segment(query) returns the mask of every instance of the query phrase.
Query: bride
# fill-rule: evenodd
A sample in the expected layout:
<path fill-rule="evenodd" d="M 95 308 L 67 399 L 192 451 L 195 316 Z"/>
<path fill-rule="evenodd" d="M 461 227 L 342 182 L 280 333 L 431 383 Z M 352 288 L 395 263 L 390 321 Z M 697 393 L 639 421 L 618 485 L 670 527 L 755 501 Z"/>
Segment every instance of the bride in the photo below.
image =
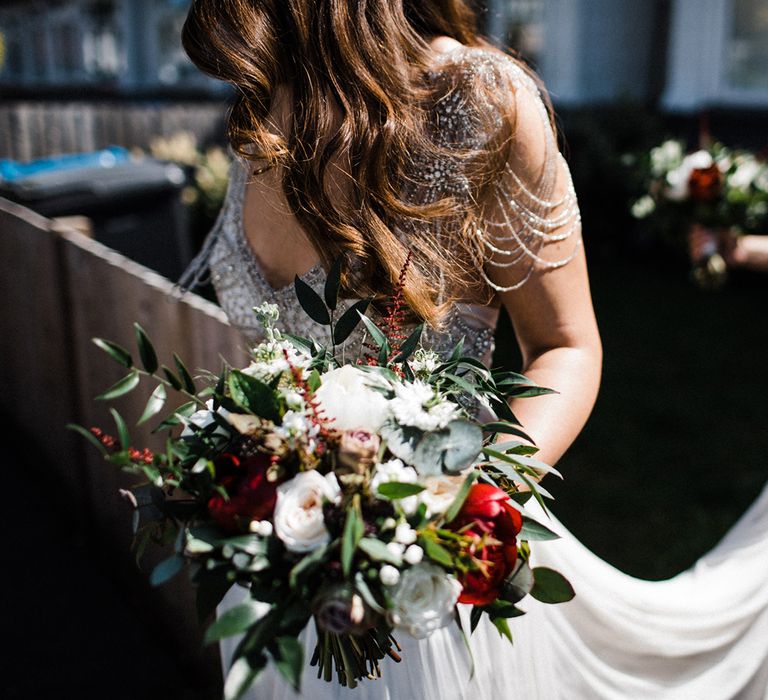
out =
<path fill-rule="evenodd" d="M 540 448 L 541 459 L 555 464 L 582 429 L 595 401 L 600 376 L 601 347 L 590 296 L 577 204 L 566 162 L 559 153 L 547 98 L 535 77 L 520 62 L 482 42 L 475 30 L 475 17 L 466 0 L 196 0 L 191 9 L 183 34 L 186 49 L 199 68 L 236 86 L 237 99 L 229 119 L 229 137 L 237 158 L 221 217 L 181 284 L 196 285 L 208 270 L 223 308 L 249 341 L 259 339 L 252 307 L 266 300 L 279 306 L 283 328 L 304 336 L 322 333 L 296 306 L 292 282 L 296 274 L 317 288 L 331 260 L 343 255 L 348 265 L 343 283 L 348 305 L 360 297 L 386 298 L 411 254 L 404 294 L 414 318 L 428 321 L 427 343 L 441 351 L 464 337 L 466 353 L 490 363 L 496 319 L 502 306 L 509 312 L 523 355 L 523 372 L 541 385 L 556 388 L 559 394 L 512 403 L 512 408 Z M 517 698 L 610 699 L 650 698 L 727 700 L 768 699 L 768 491 L 716 548 L 689 571 L 669 581 L 652 584 L 627 577 L 592 555 L 556 522 L 561 540 L 536 544 L 536 561 L 561 570 L 574 584 L 578 597 L 559 607 L 524 601 L 528 615 L 513 621 L 514 647 L 482 622 L 471 638 L 471 658 L 456 627 L 444 628 L 425 640 L 403 639 L 404 663 L 353 691 L 318 680 L 310 667 L 302 680 L 303 693 L 314 698 L 432 700 Z M 272 669 L 260 676 L 249 698 L 291 698 L 295 694 Z M 343 351 L 354 358 L 363 340 L 360 332 L 347 340 Z M 233 606 L 247 591 L 231 591 L 221 607 Z M 225 666 L 235 647 L 232 640 L 221 645 Z M 308 627 L 305 643 L 310 654 L 315 641 Z"/>

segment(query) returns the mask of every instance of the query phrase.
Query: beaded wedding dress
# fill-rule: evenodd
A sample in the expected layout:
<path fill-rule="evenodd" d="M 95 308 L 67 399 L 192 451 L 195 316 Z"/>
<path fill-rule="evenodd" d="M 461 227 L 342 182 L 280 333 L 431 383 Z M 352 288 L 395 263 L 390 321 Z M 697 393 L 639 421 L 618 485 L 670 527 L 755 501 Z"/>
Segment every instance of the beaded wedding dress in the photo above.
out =
<path fill-rule="evenodd" d="M 361 700 L 487 700 L 522 698 L 549 700 L 768 700 L 768 493 L 767 489 L 721 543 L 689 570 L 666 582 L 646 582 L 626 576 L 588 551 L 556 520 L 550 523 L 562 539 L 534 544 L 534 564 L 552 566 L 567 576 L 577 590 L 574 601 L 551 607 L 526 598 L 520 605 L 528 614 L 511 622 L 515 645 L 510 645 L 485 618 L 471 637 L 471 658 L 455 624 L 421 641 L 399 633 L 403 663 L 384 662 L 384 679 L 363 682 L 353 691 L 319 680 L 308 663 L 302 681 L 303 695 L 314 700 L 345 698 Z M 512 60 L 485 49 L 461 49 L 447 54 L 432 76 L 436 81 L 448 70 L 460 79 L 436 105 L 436 121 L 446 143 L 479 148 L 486 140 L 476 112 L 462 93 L 461 85 L 481 81 L 493 91 L 506 91 L 516 100 L 520 152 L 540 154 L 536 178 L 531 176 L 530 160 L 512 156 L 495 188 L 496 203 L 477 232 L 487 254 L 476 266 L 491 290 L 502 292 L 523 285 L 534 270 L 567 264 L 581 242 L 578 209 L 567 169 L 560 155 L 536 83 Z M 249 171 L 243 162 L 235 163 L 227 200 L 218 222 L 183 284 L 194 285 L 208 268 L 222 306 L 250 343 L 260 338 L 252 307 L 266 300 L 279 306 L 281 327 L 299 335 L 324 337 L 323 331 L 298 308 L 292 286 L 276 290 L 268 284 L 242 228 L 243 197 Z M 443 351 L 464 336 L 466 353 L 490 363 L 497 312 L 493 305 L 453 304 L 444 332 L 428 331 L 425 342 Z M 469 198 L 468 181 L 457 162 L 424 165 L 424 179 L 430 183 L 421 201 L 447 194 Z M 271 666 L 259 678 L 247 697 L 261 700 L 294 699 L 295 693 Z M 235 587 L 220 605 L 220 611 L 240 602 L 247 592 Z M 303 279 L 319 290 L 325 274 L 317 265 Z M 304 632 L 306 659 L 313 653 L 315 637 L 312 624 Z M 227 668 L 237 640 L 226 640 L 220 647 Z M 354 353 L 362 341 L 362 330 L 345 344 Z M 551 243 L 558 256 L 546 255 Z"/>

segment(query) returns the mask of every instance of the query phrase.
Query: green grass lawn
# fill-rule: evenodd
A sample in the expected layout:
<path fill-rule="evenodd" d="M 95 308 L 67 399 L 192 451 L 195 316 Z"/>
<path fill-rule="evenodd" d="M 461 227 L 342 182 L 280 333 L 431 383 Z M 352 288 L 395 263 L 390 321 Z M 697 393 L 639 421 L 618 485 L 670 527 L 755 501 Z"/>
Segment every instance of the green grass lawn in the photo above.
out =
<path fill-rule="evenodd" d="M 592 267 L 593 296 L 604 345 L 604 372 L 601 393 L 589 424 L 560 464 L 566 481 L 551 480 L 547 486 L 556 496 L 553 512 L 593 551 L 627 573 L 649 579 L 666 578 L 682 571 L 713 546 L 757 496 L 768 477 L 768 276 L 737 276 L 720 292 L 703 292 L 688 281 L 683 268 L 660 268 L 652 263 L 620 264 Z M 497 358 L 512 354 L 509 326 L 503 325 L 499 331 Z"/>

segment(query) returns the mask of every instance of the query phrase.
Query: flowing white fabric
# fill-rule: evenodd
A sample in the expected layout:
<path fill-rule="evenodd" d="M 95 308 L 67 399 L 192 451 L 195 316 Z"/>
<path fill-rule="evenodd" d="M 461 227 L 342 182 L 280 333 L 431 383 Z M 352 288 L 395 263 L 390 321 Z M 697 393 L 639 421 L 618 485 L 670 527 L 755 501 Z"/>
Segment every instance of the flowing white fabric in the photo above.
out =
<path fill-rule="evenodd" d="M 589 552 L 559 522 L 550 523 L 562 539 L 534 545 L 535 564 L 556 568 L 569 578 L 578 594 L 571 602 L 555 606 L 541 604 L 527 597 L 521 605 L 529 614 L 510 621 L 515 643 L 511 646 L 485 619 L 470 638 L 475 674 L 471 679 L 471 659 L 455 624 L 438 631 L 426 640 L 414 640 L 404 633 L 396 635 L 403 648 L 402 663 L 383 662 L 383 679 L 363 682 L 354 691 L 317 679 L 315 670 L 307 665 L 302 681 L 302 696 L 316 700 L 346 699 L 373 700 L 495 700 L 520 698 L 550 700 L 762 700 L 768 699 L 768 487 L 718 546 L 687 571 L 668 581 L 650 582 L 629 577 Z M 299 697 L 271 666 L 247 695 L 248 700 L 287 700 Z M 238 589 L 231 591 L 219 609 L 227 609 L 248 594 Z M 311 658 L 315 637 L 312 624 L 304 632 L 305 654 Z M 226 640 L 221 647 L 225 668 L 234 650 L 235 640 Z"/>
<path fill-rule="evenodd" d="M 590 553 L 557 521 L 551 526 L 563 536 L 555 542 L 534 543 L 534 564 L 551 566 L 566 575 L 576 588 L 575 600 L 553 607 L 526 598 L 521 605 L 529 614 L 510 621 L 515 644 L 511 645 L 484 619 L 470 639 L 474 669 L 459 629 L 453 624 L 420 641 L 398 634 L 403 651 L 400 665 L 387 659 L 382 663 L 383 680 L 363 681 L 355 691 L 316 679 L 316 670 L 307 665 L 302 684 L 303 696 L 317 700 L 495 700 L 519 698 L 553 700 L 768 700 L 768 488 L 723 541 L 689 571 L 665 582 L 645 582 L 625 575 Z M 484 253 L 478 269 L 491 289 L 503 293 L 520 287 L 536 269 L 551 269 L 566 264 L 580 248 L 580 219 L 567 166 L 560 156 L 535 84 L 516 62 L 480 48 L 454 51 L 445 62 L 460 69 L 440 103 L 436 109 L 446 142 L 481 149 L 494 122 L 477 117 L 477 101 L 466 96 L 479 94 L 510 95 L 516 117 L 513 149 L 477 231 Z M 194 278 L 207 264 L 226 314 L 251 340 L 258 340 L 251 308 L 265 299 L 279 305 L 284 330 L 308 336 L 316 331 L 299 317 L 292 290 L 270 288 L 245 242 L 240 221 L 245 175 L 234 178 L 222 216 L 198 261 L 189 269 Z M 448 347 L 464 336 L 466 352 L 488 361 L 497 310 L 470 304 L 455 304 L 445 334 L 429 339 L 436 348 Z M 426 177 L 435 183 L 428 196 L 469 196 L 468 180 L 458 160 L 424 165 Z M 270 665 L 246 697 L 250 700 L 294 699 L 295 693 Z M 230 592 L 219 608 L 221 612 L 238 603 L 248 592 L 239 588 Z M 313 654 L 315 635 L 312 623 L 303 635 L 307 660 Z M 227 669 L 237 639 L 221 643 L 222 658 Z M 307 277 L 319 289 L 322 271 L 319 267 Z"/>

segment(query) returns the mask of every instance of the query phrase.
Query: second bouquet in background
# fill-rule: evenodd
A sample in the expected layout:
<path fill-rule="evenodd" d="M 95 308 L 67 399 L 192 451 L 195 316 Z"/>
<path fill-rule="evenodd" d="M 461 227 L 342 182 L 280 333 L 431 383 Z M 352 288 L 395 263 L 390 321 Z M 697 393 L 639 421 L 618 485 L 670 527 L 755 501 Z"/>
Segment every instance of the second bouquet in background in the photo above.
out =
<path fill-rule="evenodd" d="M 303 308 L 330 328 L 330 345 L 281 333 L 277 308 L 266 303 L 255 309 L 267 339 L 252 350 L 252 362 L 243 369 L 226 368 L 201 389 L 178 357 L 174 369 L 159 365 L 154 347 L 138 325 L 135 329 L 142 367 L 136 366 L 127 349 L 97 338 L 96 343 L 129 372 L 100 398 L 113 399 L 133 389 L 143 377 L 158 382 L 141 421 L 150 420 L 164 409 L 169 389 L 178 391 L 187 399 L 157 426 L 168 431 L 167 448 L 161 455 L 132 448 L 124 419 L 113 409 L 118 436 L 112 437 L 97 429 L 77 428 L 112 462 L 146 479 L 126 495 L 136 508 L 135 525 L 139 549 L 152 539 L 175 543 L 175 552 L 151 574 L 158 585 L 188 568 L 198 589 L 201 616 L 208 616 L 233 584 L 248 589 L 244 602 L 226 611 L 207 631 L 209 642 L 241 634 L 225 689 L 227 698 L 239 698 L 271 661 L 296 688 L 305 664 L 299 635 L 309 622 L 317 626 L 318 643 L 310 661 L 320 677 L 354 688 L 360 680 L 381 677 L 383 658 L 398 659 L 397 633 L 423 638 L 449 623 L 461 625 L 456 604 L 470 603 L 472 631 L 484 615 L 511 641 L 509 619 L 523 614 L 516 604 L 529 594 L 548 604 L 571 599 L 572 587 L 554 570 L 530 567 L 530 541 L 556 538 L 524 505 L 533 498 L 542 510 L 547 493 L 536 482 L 553 469 L 533 457 L 536 451 L 508 407 L 507 398 L 550 394 L 517 373 L 491 371 L 476 359 L 462 355 L 461 343 L 445 358 L 421 346 L 422 326 L 388 335 L 364 314 L 369 303 L 357 302 L 333 324 L 342 270 L 337 263 L 330 272 L 321 295 L 297 278 L 296 291 Z M 366 326 L 368 352 L 352 364 L 340 365 L 333 352 L 360 322 Z M 399 289 L 389 305 L 387 328 L 396 327 L 403 289 Z"/>
<path fill-rule="evenodd" d="M 718 287 L 726 280 L 726 264 L 722 255 L 734 237 L 740 234 L 768 234 L 768 163 L 747 151 L 730 149 L 718 143 L 692 153 L 686 153 L 682 141 L 669 140 L 639 156 L 627 156 L 626 163 L 638 174 L 641 194 L 632 207 L 633 216 L 648 223 L 662 239 L 681 248 L 688 247 L 694 266 L 694 279 L 703 287 Z"/>

